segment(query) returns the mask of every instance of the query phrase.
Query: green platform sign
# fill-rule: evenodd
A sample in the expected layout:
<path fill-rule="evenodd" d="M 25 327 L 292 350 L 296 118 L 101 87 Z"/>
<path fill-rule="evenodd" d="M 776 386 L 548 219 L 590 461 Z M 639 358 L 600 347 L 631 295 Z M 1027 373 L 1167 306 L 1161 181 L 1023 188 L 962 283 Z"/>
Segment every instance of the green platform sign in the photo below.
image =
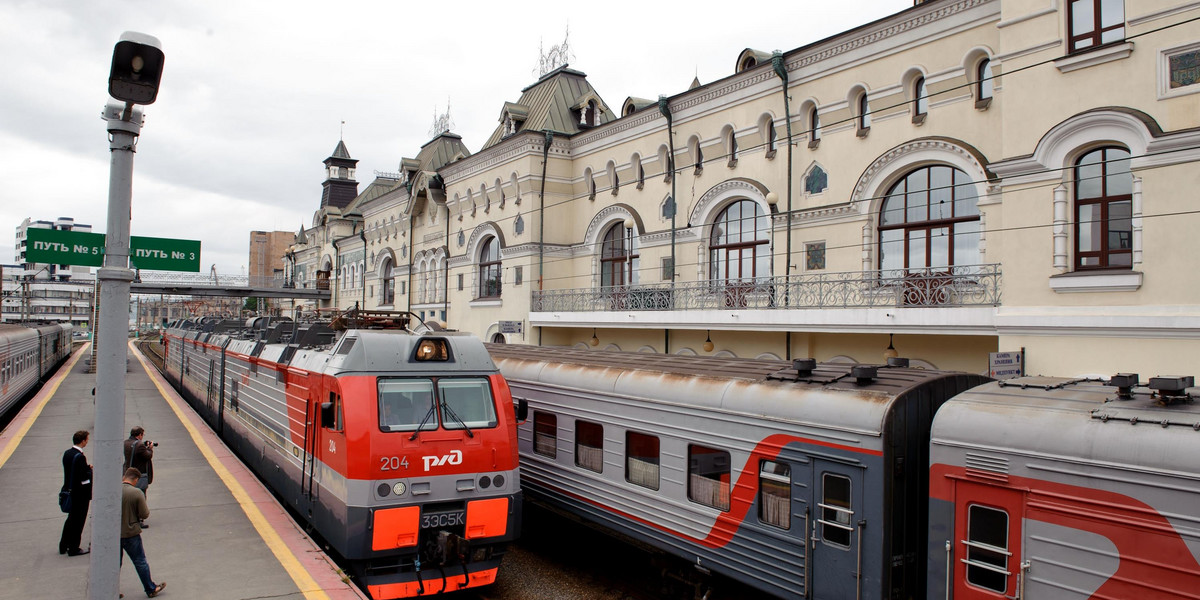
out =
<path fill-rule="evenodd" d="M 105 234 L 34 228 L 28 228 L 26 243 L 26 261 L 34 263 L 41 263 L 98 267 L 103 266 Z M 130 267 L 139 269 L 196 272 L 200 271 L 201 241 L 131 236 Z"/>

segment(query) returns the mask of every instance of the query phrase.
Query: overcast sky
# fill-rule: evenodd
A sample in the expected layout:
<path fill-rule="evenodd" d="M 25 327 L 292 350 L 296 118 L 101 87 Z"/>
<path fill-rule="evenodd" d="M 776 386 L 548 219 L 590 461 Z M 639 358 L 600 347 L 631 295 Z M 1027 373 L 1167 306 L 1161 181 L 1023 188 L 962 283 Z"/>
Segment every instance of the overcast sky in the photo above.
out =
<path fill-rule="evenodd" d="M 135 158 L 132 235 L 197 239 L 202 242 L 202 269 L 240 275 L 247 266 L 250 230 L 295 230 L 310 222 L 320 200 L 324 161 L 342 136 L 357 165 L 361 190 L 377 171 L 397 171 L 401 157 L 413 157 L 427 140 L 435 111 L 444 112 L 449 101 L 454 130 L 475 153 L 497 124 L 503 102 L 518 100 L 521 89 L 535 81 L 540 48 L 561 43 L 568 26 L 572 68 L 582 71 L 610 107 L 617 111 L 627 96 L 654 98 L 684 91 L 696 75 L 703 84 L 730 75 L 741 49 L 789 50 L 908 8 L 912 0 L 856 0 L 852 2 L 680 3 L 632 2 L 454 2 L 176 1 L 1 0 L 0 5 L 0 56 L 5 57 L 0 82 L 0 161 L 6 173 L 0 191 L 0 263 L 14 263 L 14 230 L 25 217 L 49 220 L 64 216 L 106 231 L 109 152 L 101 110 L 105 102 L 112 48 L 124 30 L 140 31 L 160 38 L 166 56 L 158 102 L 145 108 L 146 120 Z"/>

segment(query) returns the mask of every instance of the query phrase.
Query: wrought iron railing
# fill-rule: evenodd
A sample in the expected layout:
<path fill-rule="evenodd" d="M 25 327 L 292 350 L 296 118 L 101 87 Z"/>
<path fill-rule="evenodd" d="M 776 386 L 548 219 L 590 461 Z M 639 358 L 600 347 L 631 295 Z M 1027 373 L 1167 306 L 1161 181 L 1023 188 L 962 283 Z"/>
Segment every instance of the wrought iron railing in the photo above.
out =
<path fill-rule="evenodd" d="M 224 287 L 245 287 L 282 289 L 298 287 L 315 287 L 315 281 L 311 282 L 300 283 L 287 279 L 282 276 L 273 276 L 222 275 L 215 273 L 198 273 L 142 270 L 138 272 L 138 282 L 145 283 Z"/>
<path fill-rule="evenodd" d="M 865 272 L 817 273 L 779 277 L 572 289 L 533 291 L 531 301 L 531 312 L 556 312 L 655 311 L 721 309 L 820 309 L 825 308 L 999 306 L 1001 299 L 1001 270 L 998 264 L 925 269 L 882 270 Z"/>

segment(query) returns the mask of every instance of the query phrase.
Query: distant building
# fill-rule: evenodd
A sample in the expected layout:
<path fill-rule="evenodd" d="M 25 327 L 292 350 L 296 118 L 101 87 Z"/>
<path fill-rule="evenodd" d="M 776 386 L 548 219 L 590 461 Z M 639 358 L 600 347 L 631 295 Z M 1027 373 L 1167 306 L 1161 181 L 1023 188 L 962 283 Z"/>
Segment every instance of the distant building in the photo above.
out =
<path fill-rule="evenodd" d="M 276 279 L 282 278 L 284 270 L 284 256 L 288 248 L 294 241 L 294 233 L 287 231 L 251 231 L 249 245 L 249 277 L 251 286 L 268 286 Z"/>
<path fill-rule="evenodd" d="M 95 279 L 90 267 L 27 262 L 26 247 L 29 229 L 48 229 L 91 232 L 91 225 L 77 223 L 71 217 L 60 217 L 53 221 L 26 218 L 15 230 L 15 264 L 2 266 L 2 320 L 6 322 L 35 321 L 69 322 L 78 327 L 87 328 L 92 316 Z"/>

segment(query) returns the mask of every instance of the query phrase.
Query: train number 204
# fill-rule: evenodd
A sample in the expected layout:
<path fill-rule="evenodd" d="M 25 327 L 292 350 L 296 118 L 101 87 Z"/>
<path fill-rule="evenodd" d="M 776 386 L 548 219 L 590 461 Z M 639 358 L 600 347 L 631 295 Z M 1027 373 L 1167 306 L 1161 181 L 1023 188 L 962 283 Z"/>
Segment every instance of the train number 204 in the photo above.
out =
<path fill-rule="evenodd" d="M 380 471 L 391 471 L 403 469 L 408 469 L 408 464 L 407 457 L 392 456 L 388 457 L 380 457 L 381 462 L 380 467 Z"/>

